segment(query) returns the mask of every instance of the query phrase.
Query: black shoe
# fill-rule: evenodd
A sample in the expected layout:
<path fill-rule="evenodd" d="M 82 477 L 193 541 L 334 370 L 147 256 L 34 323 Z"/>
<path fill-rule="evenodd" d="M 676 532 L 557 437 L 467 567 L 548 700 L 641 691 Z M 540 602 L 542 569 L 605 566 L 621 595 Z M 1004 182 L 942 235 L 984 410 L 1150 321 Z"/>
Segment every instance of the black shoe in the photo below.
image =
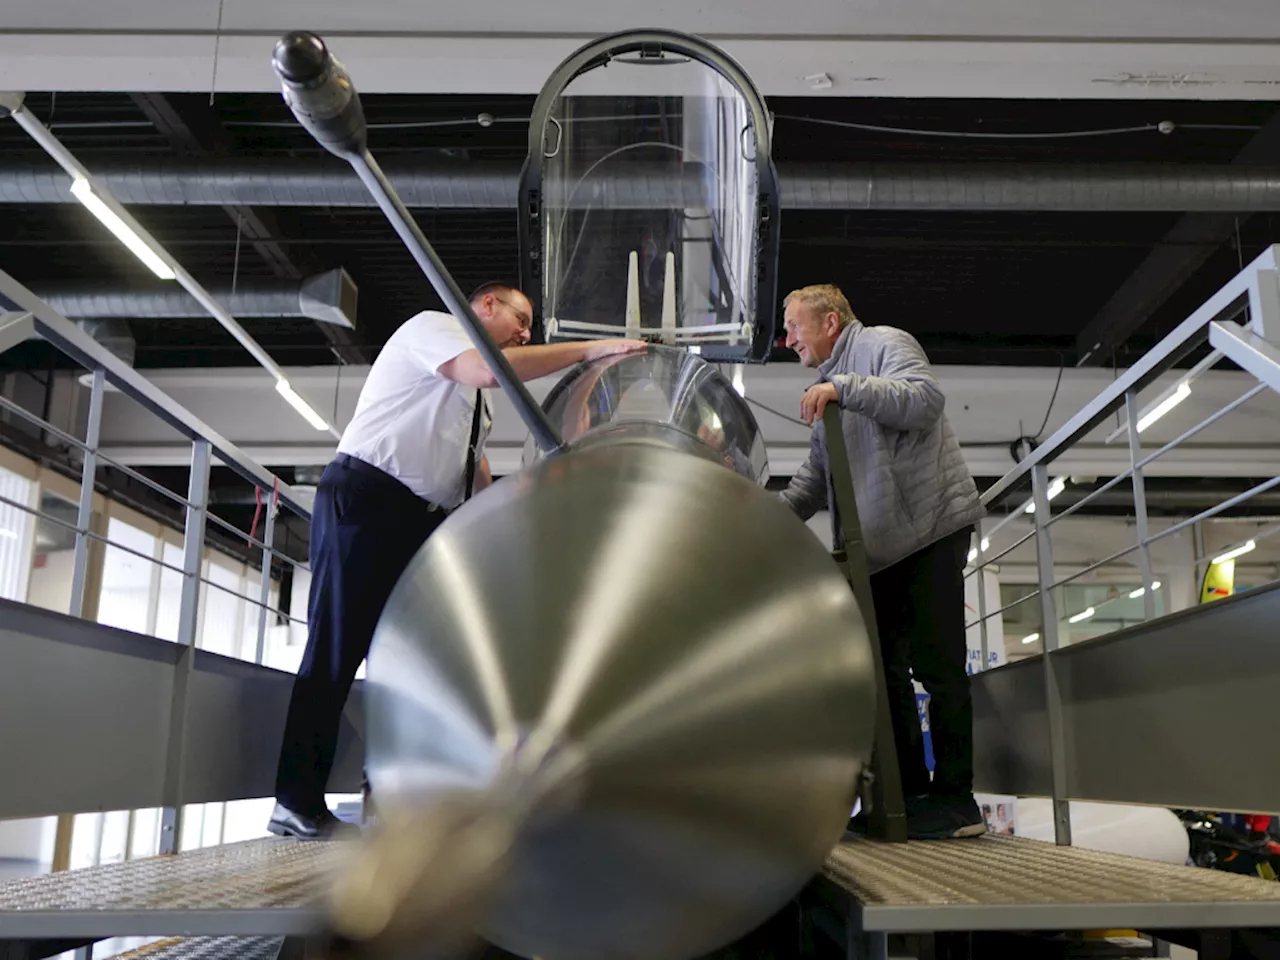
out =
<path fill-rule="evenodd" d="M 864 806 L 858 814 L 849 820 L 846 831 L 860 836 L 867 836 L 869 828 L 869 819 L 867 810 Z M 909 796 L 905 798 L 905 805 L 909 815 L 916 805 L 928 799 L 927 793 L 922 795 Z"/>
<path fill-rule="evenodd" d="M 987 825 L 973 797 L 951 799 L 934 797 L 914 798 L 908 805 L 908 837 L 914 840 L 931 840 L 983 836 L 987 831 Z"/>
<path fill-rule="evenodd" d="M 277 801 L 268 825 L 268 831 L 273 835 L 304 840 L 319 840 L 342 839 L 358 835 L 359 829 L 353 825 L 340 820 L 326 808 L 319 816 L 308 816 L 292 810 Z"/>

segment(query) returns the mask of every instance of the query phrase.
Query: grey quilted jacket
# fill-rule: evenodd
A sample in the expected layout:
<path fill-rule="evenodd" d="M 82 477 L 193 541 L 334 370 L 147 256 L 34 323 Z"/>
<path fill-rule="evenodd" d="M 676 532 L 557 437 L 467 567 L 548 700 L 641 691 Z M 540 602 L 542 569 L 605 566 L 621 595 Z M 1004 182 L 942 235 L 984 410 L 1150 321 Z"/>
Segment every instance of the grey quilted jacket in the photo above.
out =
<path fill-rule="evenodd" d="M 854 485 L 857 510 L 871 570 L 878 571 L 939 540 L 976 523 L 985 513 L 953 429 L 944 414 L 944 399 L 921 346 L 909 333 L 890 327 L 865 327 L 856 321 L 847 326 L 835 343 L 831 357 L 818 367 L 819 374 L 836 388 Z M 781 496 L 805 520 L 833 501 L 822 422 L 812 428 L 810 455 Z M 833 530 L 836 544 L 842 541 L 839 529 Z"/>

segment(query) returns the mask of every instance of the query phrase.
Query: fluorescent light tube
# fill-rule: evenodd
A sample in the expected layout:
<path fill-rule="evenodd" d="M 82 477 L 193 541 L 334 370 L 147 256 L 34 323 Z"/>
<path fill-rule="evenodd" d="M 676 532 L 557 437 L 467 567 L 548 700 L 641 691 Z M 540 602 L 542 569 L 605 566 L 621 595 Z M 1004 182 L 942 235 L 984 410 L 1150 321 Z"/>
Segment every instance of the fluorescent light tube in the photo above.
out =
<path fill-rule="evenodd" d="M 1051 481 L 1046 492 L 1046 500 L 1051 501 L 1058 496 L 1065 490 L 1066 482 L 1066 478 L 1062 477 L 1058 477 Z M 1034 500 L 1029 503 L 1025 509 L 1026 514 L 1034 514 L 1035 510 Z"/>
<path fill-rule="evenodd" d="M 1256 542 L 1251 539 L 1244 544 L 1229 551 L 1213 559 L 1212 564 L 1221 564 L 1253 551 L 1256 547 Z"/>
<path fill-rule="evenodd" d="M 1033 633 L 1022 638 L 1021 643 L 1024 644 L 1032 644 L 1040 639 L 1040 633 Z"/>
<path fill-rule="evenodd" d="M 1142 432 L 1173 409 L 1191 394 L 1191 389 L 1187 381 L 1182 381 L 1177 386 L 1174 392 L 1163 400 L 1138 420 L 1137 431 Z"/>
<path fill-rule="evenodd" d="M 329 425 L 305 400 L 292 389 L 288 381 L 284 379 L 279 379 L 276 384 L 276 391 L 313 427 L 317 430 L 329 430 Z"/>
<path fill-rule="evenodd" d="M 1069 618 L 1068 622 L 1072 624 L 1078 623 L 1093 617 L 1095 613 L 1095 608 L 1091 606 L 1085 610 Z"/>
<path fill-rule="evenodd" d="M 1136 599 L 1142 597 L 1146 588 L 1140 587 L 1128 594 L 1130 599 Z M 1160 590 L 1161 582 L 1157 580 L 1152 582 L 1152 591 Z"/>
<path fill-rule="evenodd" d="M 89 181 L 81 177 L 76 177 L 71 187 L 71 193 L 139 259 L 158 277 L 163 280 L 174 280 L 176 275 L 166 262 L 126 223 L 97 196 L 93 193 Z"/>

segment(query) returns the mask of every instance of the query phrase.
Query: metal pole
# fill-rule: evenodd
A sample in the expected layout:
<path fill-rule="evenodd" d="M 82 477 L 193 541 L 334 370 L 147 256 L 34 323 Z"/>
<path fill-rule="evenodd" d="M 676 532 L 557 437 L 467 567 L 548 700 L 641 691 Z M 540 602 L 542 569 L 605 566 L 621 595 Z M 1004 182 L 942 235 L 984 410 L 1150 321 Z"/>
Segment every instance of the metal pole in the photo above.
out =
<path fill-rule="evenodd" d="M 81 617 L 84 607 L 84 598 L 87 582 L 90 539 L 88 535 L 92 521 L 93 500 L 96 475 L 96 460 L 100 434 L 101 417 L 105 383 L 105 371 L 98 367 L 93 375 L 81 479 L 81 492 L 78 512 L 71 597 L 69 611 L 71 616 Z"/>
<path fill-rule="evenodd" d="M 475 314 L 468 301 L 367 147 L 367 125 L 356 89 L 344 67 L 331 54 L 319 37 L 305 32 L 293 32 L 277 43 L 272 64 L 281 81 L 283 96 L 300 123 L 327 150 L 350 163 L 440 297 L 447 309 L 462 323 L 476 349 L 545 454 L 559 453 L 565 445 L 541 407 L 536 403 L 499 348 Z"/>
<path fill-rule="evenodd" d="M 980 524 L 976 529 L 975 538 L 978 554 L 974 560 L 978 564 L 975 575 L 977 594 L 980 631 L 981 663 L 979 670 L 984 672 L 988 667 L 990 658 L 989 649 L 988 626 L 985 593 L 985 582 L 984 578 L 985 568 L 983 564 L 981 546 L 982 531 Z"/>
<path fill-rule="evenodd" d="M 183 579 L 179 617 L 177 642 L 181 648 L 175 667 L 165 779 L 165 806 L 162 811 L 160 854 L 176 854 L 181 835 L 183 795 L 185 776 L 185 742 L 188 690 L 196 649 L 200 591 L 212 446 L 207 439 L 196 439 L 193 443 L 184 536 Z"/>
<path fill-rule="evenodd" d="M 462 323 L 476 349 L 544 453 L 551 454 L 562 451 L 564 443 L 542 409 L 532 397 L 500 349 L 476 316 L 465 296 L 399 197 L 368 149 L 347 159 L 373 197 L 452 315 Z"/>
<path fill-rule="evenodd" d="M 1036 528 L 1037 557 L 1044 651 L 1042 659 L 1051 763 L 1055 842 L 1060 845 L 1071 845 L 1071 828 L 1069 806 L 1066 796 L 1067 780 L 1067 756 L 1061 694 L 1054 655 L 1058 648 L 1058 618 L 1053 597 L 1054 569 L 1050 530 L 1047 524 L 1049 514 L 1047 465 L 1038 462 L 1032 468 L 1033 497 L 1036 508 L 1032 518 Z"/>
<path fill-rule="evenodd" d="M 1135 425 L 1135 429 L 1128 430 L 1128 445 L 1130 456 L 1136 528 L 1139 548 L 1139 563 L 1143 586 L 1144 618 L 1150 620 L 1155 618 L 1155 603 L 1149 544 L 1149 531 L 1144 479 L 1141 466 L 1141 445 L 1137 426 L 1137 393 L 1131 388 L 1125 395 L 1126 414 L 1129 423 Z"/>
<path fill-rule="evenodd" d="M 254 663 L 263 664 L 265 652 L 265 643 L 271 582 L 272 556 L 271 548 L 274 542 L 274 530 L 277 508 L 273 498 L 267 507 L 263 541 L 260 595 L 257 642 Z"/>

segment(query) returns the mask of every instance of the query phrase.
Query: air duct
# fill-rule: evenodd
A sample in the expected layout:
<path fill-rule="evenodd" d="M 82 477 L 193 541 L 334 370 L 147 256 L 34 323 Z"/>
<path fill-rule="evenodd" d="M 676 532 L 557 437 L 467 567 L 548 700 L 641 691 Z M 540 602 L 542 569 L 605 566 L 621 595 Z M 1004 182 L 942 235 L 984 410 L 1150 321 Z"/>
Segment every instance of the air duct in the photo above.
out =
<path fill-rule="evenodd" d="M 778 163 L 781 206 L 786 209 L 834 210 L 1158 212 L 1237 212 L 1280 211 L 1280 166 L 1133 164 L 944 164 Z M 173 162 L 130 167 L 104 165 L 94 172 L 123 204 L 369 207 L 374 202 L 346 167 L 325 158 L 310 162 Z M 510 209 L 516 205 L 518 163 L 447 164 L 418 162 L 391 167 L 388 172 L 398 192 L 411 208 Z M 705 205 L 705 186 L 696 165 L 686 166 L 683 180 L 672 178 L 671 170 L 628 165 L 625 170 L 587 178 L 573 196 L 573 206 L 661 208 Z M 48 165 L 0 166 L 0 203 L 33 204 L 71 202 L 66 174 Z"/>
<path fill-rule="evenodd" d="M 239 285 L 233 294 L 229 288 L 212 288 L 211 293 L 235 316 L 241 318 L 305 318 L 353 329 L 356 319 L 357 287 L 345 270 L 339 268 L 296 282 Z M 55 310 L 68 318 L 123 319 L 185 318 L 208 317 L 208 312 L 185 291 L 171 286 L 129 290 L 98 285 L 40 291 L 41 297 Z"/>
<path fill-rule="evenodd" d="M 136 355 L 136 342 L 126 321 L 118 318 L 91 318 L 76 320 L 76 326 L 86 333 L 95 341 L 128 366 L 134 367 Z M 91 387 L 93 375 L 90 371 L 79 375 L 78 382 L 85 387 Z M 109 381 L 105 386 L 107 390 L 116 391 Z"/>

